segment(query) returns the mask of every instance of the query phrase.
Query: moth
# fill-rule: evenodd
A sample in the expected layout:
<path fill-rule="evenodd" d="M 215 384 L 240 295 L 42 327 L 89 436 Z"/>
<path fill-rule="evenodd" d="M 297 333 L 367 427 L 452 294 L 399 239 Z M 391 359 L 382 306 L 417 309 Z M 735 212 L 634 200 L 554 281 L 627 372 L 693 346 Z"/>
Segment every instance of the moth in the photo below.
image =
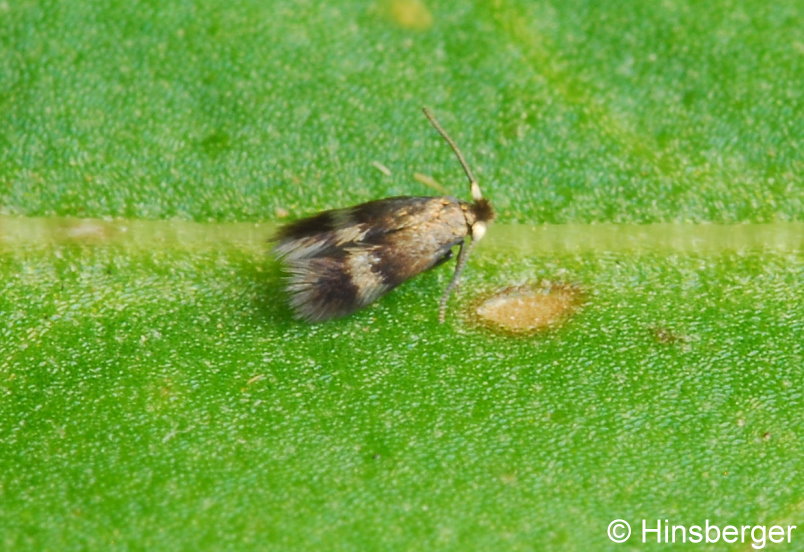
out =
<path fill-rule="evenodd" d="M 483 197 L 478 183 L 459 148 L 427 108 L 423 108 L 425 116 L 452 149 L 469 181 L 472 203 L 447 196 L 441 197 L 402 196 L 376 200 L 346 208 L 329 210 L 290 223 L 280 228 L 272 239 L 276 242 L 273 250 L 287 275 L 286 288 L 295 317 L 310 322 L 319 322 L 347 315 L 371 303 L 405 281 L 451 259 L 454 246 L 460 246 L 454 273 L 440 300 L 439 307 L 439 321 L 444 322 L 449 294 L 455 289 L 474 245 L 485 235 L 488 223 L 496 216 L 490 202 Z"/>

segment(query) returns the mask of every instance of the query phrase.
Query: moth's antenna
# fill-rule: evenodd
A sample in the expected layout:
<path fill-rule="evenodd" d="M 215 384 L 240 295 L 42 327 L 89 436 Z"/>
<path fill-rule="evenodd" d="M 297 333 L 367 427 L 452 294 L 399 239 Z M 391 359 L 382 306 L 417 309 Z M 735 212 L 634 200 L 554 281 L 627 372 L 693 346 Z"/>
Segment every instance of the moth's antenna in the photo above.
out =
<path fill-rule="evenodd" d="M 458 285 L 460 276 L 468 260 L 471 251 L 475 244 L 475 240 L 471 240 L 468 244 L 464 243 L 461 244 L 460 249 L 456 263 L 455 271 L 451 280 L 444 292 L 440 300 L 439 307 L 439 322 L 442 323 L 445 321 L 446 309 L 448 300 L 451 293 Z"/>
<path fill-rule="evenodd" d="M 476 201 L 482 198 L 479 186 L 471 170 L 462 153 L 455 142 L 446 132 L 429 109 L 424 106 L 422 109 L 425 115 L 433 126 L 447 142 L 453 150 L 470 182 L 470 186 L 473 199 Z"/>

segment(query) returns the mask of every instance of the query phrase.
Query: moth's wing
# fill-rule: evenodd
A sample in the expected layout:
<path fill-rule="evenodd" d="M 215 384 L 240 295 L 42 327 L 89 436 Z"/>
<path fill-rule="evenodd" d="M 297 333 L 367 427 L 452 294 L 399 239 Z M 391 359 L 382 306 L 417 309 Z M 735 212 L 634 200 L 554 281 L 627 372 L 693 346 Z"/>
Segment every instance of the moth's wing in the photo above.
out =
<path fill-rule="evenodd" d="M 382 246 L 364 246 L 343 248 L 332 248 L 318 256 L 290 259 L 285 261 L 287 271 L 289 275 L 287 289 L 290 295 L 290 304 L 298 317 L 312 322 L 325 320 L 347 315 L 374 301 L 393 287 L 376 268 L 382 255 Z"/>
<path fill-rule="evenodd" d="M 416 197 L 399 197 L 375 201 L 349 208 L 324 212 L 290 224 L 279 231 L 275 251 L 284 264 L 289 275 L 288 287 L 291 305 L 298 317 L 310 321 L 320 321 L 346 315 L 372 302 L 404 281 L 437 264 L 466 234 L 467 230 L 460 203 L 450 198 Z"/>
<path fill-rule="evenodd" d="M 329 210 L 288 224 L 280 228 L 273 240 L 278 242 L 273 251 L 278 257 L 290 260 L 321 256 L 334 247 L 342 247 L 348 244 L 371 243 L 381 240 L 384 235 L 394 232 L 417 220 L 431 216 L 426 212 L 429 203 L 436 198 L 428 197 L 410 197 L 402 196 L 373 201 L 348 208 Z"/>

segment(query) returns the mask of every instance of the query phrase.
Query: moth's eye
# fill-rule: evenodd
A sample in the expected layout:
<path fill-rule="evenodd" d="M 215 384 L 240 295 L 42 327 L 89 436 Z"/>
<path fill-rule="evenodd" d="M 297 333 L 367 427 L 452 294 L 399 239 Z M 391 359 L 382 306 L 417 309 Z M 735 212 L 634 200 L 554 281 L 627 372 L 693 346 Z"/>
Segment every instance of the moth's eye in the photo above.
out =
<path fill-rule="evenodd" d="M 473 241 L 478 241 L 483 238 L 486 232 L 487 226 L 485 222 L 479 222 L 472 223 L 471 229 L 471 233 Z"/>

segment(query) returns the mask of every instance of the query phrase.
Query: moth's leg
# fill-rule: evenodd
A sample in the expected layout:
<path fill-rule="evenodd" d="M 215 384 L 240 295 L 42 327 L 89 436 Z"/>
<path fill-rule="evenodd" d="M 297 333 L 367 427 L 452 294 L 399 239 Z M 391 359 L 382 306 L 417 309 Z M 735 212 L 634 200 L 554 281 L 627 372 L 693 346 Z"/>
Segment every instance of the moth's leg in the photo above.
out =
<path fill-rule="evenodd" d="M 444 255 L 435 262 L 432 268 L 434 268 L 441 265 L 451 259 L 453 255 L 452 249 L 449 249 Z M 461 244 L 464 242 L 460 242 Z"/>
<path fill-rule="evenodd" d="M 453 277 L 444 292 L 441 299 L 439 307 L 439 322 L 443 323 L 445 319 L 447 302 L 451 292 L 458 286 L 461 273 L 465 266 L 475 242 L 471 241 L 467 246 L 464 242 L 460 242 L 460 248 Z"/>

